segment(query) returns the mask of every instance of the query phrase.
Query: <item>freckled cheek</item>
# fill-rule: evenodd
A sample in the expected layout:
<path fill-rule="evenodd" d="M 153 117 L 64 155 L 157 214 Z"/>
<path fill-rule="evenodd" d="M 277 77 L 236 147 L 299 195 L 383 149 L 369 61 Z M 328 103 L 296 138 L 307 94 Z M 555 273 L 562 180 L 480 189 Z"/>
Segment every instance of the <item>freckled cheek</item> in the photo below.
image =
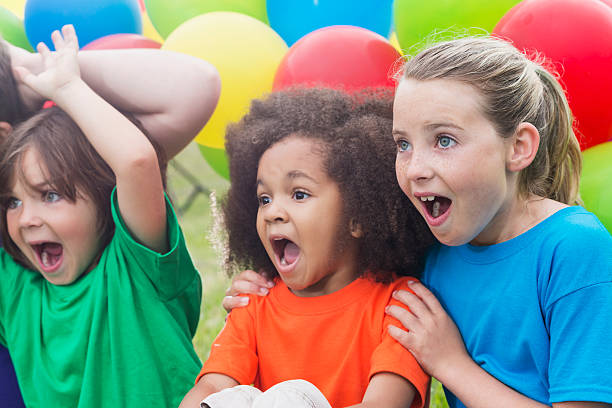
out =
<path fill-rule="evenodd" d="M 410 194 L 409 185 L 409 181 L 406 176 L 406 163 L 398 157 L 395 164 L 397 182 L 404 193 L 409 196 Z"/>

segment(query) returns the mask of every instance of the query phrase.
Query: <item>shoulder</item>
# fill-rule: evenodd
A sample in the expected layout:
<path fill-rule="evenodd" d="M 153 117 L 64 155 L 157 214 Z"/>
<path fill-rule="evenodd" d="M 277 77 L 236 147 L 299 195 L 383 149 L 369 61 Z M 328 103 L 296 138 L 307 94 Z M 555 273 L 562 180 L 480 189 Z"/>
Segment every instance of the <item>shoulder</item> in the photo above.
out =
<path fill-rule="evenodd" d="M 578 205 L 574 207 L 568 207 L 557 212 L 541 223 L 541 227 L 538 233 L 540 241 L 539 245 L 561 255 L 565 253 L 575 259 L 592 257 L 605 259 L 609 262 L 612 256 L 612 237 L 596 216 Z"/>
<path fill-rule="evenodd" d="M 569 294 L 591 286 L 612 282 L 612 238 L 596 216 L 581 207 L 569 207 L 554 214 L 545 221 L 547 225 L 539 236 L 540 255 L 539 264 L 546 267 L 545 274 L 540 276 L 542 287 L 547 289 L 547 298 L 551 303 Z"/>

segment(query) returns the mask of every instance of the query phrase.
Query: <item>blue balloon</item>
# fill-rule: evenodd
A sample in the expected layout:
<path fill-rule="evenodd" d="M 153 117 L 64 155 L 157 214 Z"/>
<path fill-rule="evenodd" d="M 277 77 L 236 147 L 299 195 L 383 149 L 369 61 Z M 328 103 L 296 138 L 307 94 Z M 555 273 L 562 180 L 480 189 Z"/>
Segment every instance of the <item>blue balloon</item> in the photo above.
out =
<path fill-rule="evenodd" d="M 54 49 L 50 37 L 52 32 L 66 24 L 73 24 L 79 39 L 79 44 L 83 46 L 94 40 L 107 35 L 121 33 L 127 33 L 142 34 L 142 28 L 141 13 L 138 0 L 27 0 L 25 5 L 24 18 L 25 32 L 30 43 L 35 47 L 40 42 L 44 42 L 50 49 Z"/>
<path fill-rule="evenodd" d="M 267 12 L 270 25 L 285 41 L 290 46 L 303 36 L 319 28 L 334 25 L 351 25 L 366 28 L 388 38 L 392 25 L 392 6 L 393 0 L 312 0 L 267 0 Z"/>

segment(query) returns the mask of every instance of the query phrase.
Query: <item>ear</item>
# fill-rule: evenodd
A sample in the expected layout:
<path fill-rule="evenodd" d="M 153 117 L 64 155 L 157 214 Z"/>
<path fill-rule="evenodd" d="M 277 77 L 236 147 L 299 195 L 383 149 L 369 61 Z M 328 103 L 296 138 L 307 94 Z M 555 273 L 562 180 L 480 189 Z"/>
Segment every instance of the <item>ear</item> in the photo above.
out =
<path fill-rule="evenodd" d="M 351 219 L 349 224 L 351 236 L 357 239 L 362 237 L 363 235 L 363 231 L 361 226 L 355 219 Z"/>
<path fill-rule="evenodd" d="M 11 132 L 12 132 L 12 127 L 9 123 L 4 121 L 0 121 L 0 143 L 3 143 Z"/>
<path fill-rule="evenodd" d="M 509 143 L 506 160 L 506 167 L 508 171 L 517 172 L 525 168 L 531 164 L 534 159 L 539 147 L 540 137 L 539 133 L 535 126 L 527 122 L 521 122 L 518 126 L 513 136 L 508 139 Z"/>

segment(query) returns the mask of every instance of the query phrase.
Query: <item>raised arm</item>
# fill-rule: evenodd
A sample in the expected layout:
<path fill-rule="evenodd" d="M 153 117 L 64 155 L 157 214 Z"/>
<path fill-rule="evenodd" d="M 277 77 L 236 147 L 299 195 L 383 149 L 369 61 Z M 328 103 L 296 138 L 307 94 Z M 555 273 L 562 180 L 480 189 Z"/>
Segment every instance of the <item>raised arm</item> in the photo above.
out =
<path fill-rule="evenodd" d="M 166 210 L 161 175 L 155 150 L 144 134 L 131 122 L 96 93 L 80 78 L 77 60 L 78 43 L 74 28 L 70 25 L 62 27 L 62 33 L 55 31 L 51 36 L 57 51 L 52 54 L 43 42 L 37 46 L 46 68 L 37 75 L 20 66 L 16 68 L 17 76 L 29 87 L 45 98 L 52 100 L 74 120 L 96 150 L 112 169 L 116 177 L 118 206 L 126 226 L 137 240 L 144 245 L 159 252 L 166 251 Z"/>
<path fill-rule="evenodd" d="M 164 149 L 168 158 L 173 157 L 193 139 L 206 123 L 215 109 L 220 94 L 220 80 L 216 69 L 210 64 L 198 58 L 175 52 L 149 49 L 130 49 L 128 50 L 96 50 L 79 52 L 78 61 L 82 79 L 98 94 L 118 109 L 133 113 Z M 7 43 L 9 48 L 13 66 L 21 66 L 38 75 L 44 68 L 42 55 L 35 53 L 31 53 Z M 39 94 L 31 91 L 28 87 L 20 87 L 20 94 L 28 107 L 40 106 L 43 100 Z"/>

